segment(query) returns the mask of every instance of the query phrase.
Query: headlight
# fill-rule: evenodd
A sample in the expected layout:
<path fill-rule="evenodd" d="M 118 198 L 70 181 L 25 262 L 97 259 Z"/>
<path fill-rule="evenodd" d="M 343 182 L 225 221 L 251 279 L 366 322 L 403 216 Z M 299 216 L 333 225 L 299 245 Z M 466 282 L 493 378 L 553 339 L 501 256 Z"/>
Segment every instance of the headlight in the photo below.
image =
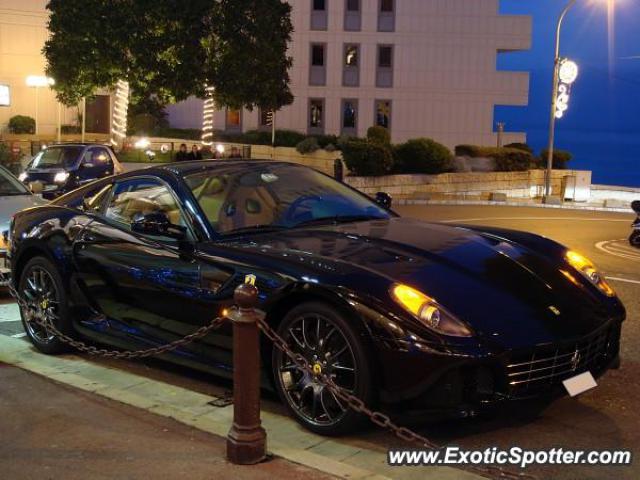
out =
<path fill-rule="evenodd" d="M 19 174 L 18 179 L 22 182 L 23 182 L 28 178 L 28 174 L 25 172 L 23 172 Z"/>
<path fill-rule="evenodd" d="M 460 337 L 469 337 L 474 334 L 465 324 L 456 318 L 441 306 L 433 299 L 413 288 L 402 284 L 396 284 L 392 286 L 390 293 L 393 299 L 405 309 L 417 318 L 425 325 L 431 329 L 439 333 L 451 336 Z"/>
<path fill-rule="evenodd" d="M 69 173 L 65 172 L 60 172 L 55 174 L 54 181 L 56 183 L 65 183 L 69 177 Z"/>
<path fill-rule="evenodd" d="M 601 292 L 610 297 L 615 297 L 615 292 L 598 271 L 592 262 L 582 255 L 574 251 L 570 250 L 566 252 L 565 257 L 568 263 L 584 277 L 601 291 Z"/>

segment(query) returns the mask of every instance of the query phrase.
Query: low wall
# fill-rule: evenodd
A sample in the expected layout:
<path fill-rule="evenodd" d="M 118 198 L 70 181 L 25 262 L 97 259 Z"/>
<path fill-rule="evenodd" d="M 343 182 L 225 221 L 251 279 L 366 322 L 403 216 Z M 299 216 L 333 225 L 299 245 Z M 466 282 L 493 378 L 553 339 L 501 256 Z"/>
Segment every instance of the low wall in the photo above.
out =
<path fill-rule="evenodd" d="M 435 198 L 453 196 L 489 198 L 490 193 L 502 193 L 512 198 L 533 198 L 541 196 L 544 191 L 545 172 L 541 169 L 521 172 L 453 173 L 434 175 L 397 175 L 378 177 L 346 177 L 345 181 L 351 186 L 371 195 L 379 191 L 384 191 L 397 198 L 426 197 Z M 552 177 L 552 193 L 559 196 L 562 190 L 564 177 L 576 177 L 578 186 L 574 196 L 577 201 L 588 201 L 590 192 L 591 172 L 570 170 L 554 170 Z"/>
<path fill-rule="evenodd" d="M 632 202 L 640 199 L 640 188 L 635 188 L 618 186 L 600 185 L 592 185 L 591 192 L 591 201 L 604 202 L 613 206 L 617 203 L 621 204 L 623 206 L 627 206 Z"/>
<path fill-rule="evenodd" d="M 315 169 L 332 176 L 334 172 L 334 163 L 337 158 L 341 158 L 341 152 L 328 152 L 324 150 L 319 150 L 311 154 L 300 154 L 295 148 L 283 147 L 278 147 L 274 148 L 269 146 L 251 145 L 251 152 L 252 159 L 272 159 L 304 165 Z"/>

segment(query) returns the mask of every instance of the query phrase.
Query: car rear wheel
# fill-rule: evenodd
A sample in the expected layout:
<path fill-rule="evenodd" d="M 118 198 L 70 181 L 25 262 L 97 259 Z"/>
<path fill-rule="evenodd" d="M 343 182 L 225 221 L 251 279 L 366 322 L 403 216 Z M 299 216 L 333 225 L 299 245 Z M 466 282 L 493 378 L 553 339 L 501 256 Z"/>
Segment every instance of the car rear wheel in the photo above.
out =
<path fill-rule="evenodd" d="M 69 334 L 71 330 L 68 313 L 67 299 L 62 279 L 54 265 L 44 257 L 35 257 L 27 263 L 21 274 L 18 289 L 21 298 L 25 304 L 20 309 L 22 322 L 27 335 L 35 347 L 43 353 L 54 354 L 69 351 L 69 347 L 60 341 L 50 330 L 43 326 L 41 322 L 50 321 L 60 331 L 65 334 Z"/>
<path fill-rule="evenodd" d="M 282 400 L 297 420 L 309 430 L 325 435 L 340 435 L 355 430 L 364 420 L 361 415 L 353 411 L 329 389 L 322 384 L 319 375 L 324 374 L 332 378 L 334 383 L 370 406 L 373 398 L 373 387 L 368 350 L 358 332 L 339 311 L 323 303 L 309 302 L 296 307 L 288 313 L 278 327 L 278 333 L 295 353 L 302 355 L 317 374 L 301 370 L 287 355 L 274 347 L 272 357 L 273 370 L 276 387 Z"/>

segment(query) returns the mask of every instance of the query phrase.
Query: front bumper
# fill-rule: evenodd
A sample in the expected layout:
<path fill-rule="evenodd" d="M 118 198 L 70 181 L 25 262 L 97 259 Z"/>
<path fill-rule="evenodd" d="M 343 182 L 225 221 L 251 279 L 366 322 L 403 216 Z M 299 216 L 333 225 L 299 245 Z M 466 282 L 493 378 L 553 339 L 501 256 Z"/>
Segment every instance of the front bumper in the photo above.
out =
<path fill-rule="evenodd" d="M 620 336 L 622 321 L 613 319 L 588 335 L 575 340 L 505 352 L 494 356 L 452 357 L 407 351 L 390 363 L 396 366 L 403 364 L 403 373 L 390 379 L 388 371 L 384 371 L 385 379 L 381 399 L 391 409 L 405 417 L 431 421 L 443 418 L 454 418 L 469 417 L 507 405 L 519 405 L 532 402 L 547 403 L 566 394 L 562 381 L 588 371 L 596 378 L 602 376 L 606 371 L 619 365 Z M 408 382 L 410 376 L 413 383 Z"/>

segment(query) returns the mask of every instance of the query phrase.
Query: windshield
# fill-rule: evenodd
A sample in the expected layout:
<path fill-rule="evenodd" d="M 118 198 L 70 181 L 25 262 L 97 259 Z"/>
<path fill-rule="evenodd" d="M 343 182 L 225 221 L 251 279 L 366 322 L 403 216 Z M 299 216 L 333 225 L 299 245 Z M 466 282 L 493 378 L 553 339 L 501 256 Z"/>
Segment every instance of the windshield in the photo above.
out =
<path fill-rule="evenodd" d="M 4 167 L 0 167 L 0 196 L 23 195 L 31 195 L 27 188 Z"/>
<path fill-rule="evenodd" d="M 67 168 L 72 166 L 78 158 L 84 148 L 79 146 L 67 146 L 65 147 L 50 147 L 40 152 L 35 156 L 31 166 L 33 168 Z"/>
<path fill-rule="evenodd" d="M 185 179 L 213 228 L 223 234 L 255 230 L 292 228 L 313 224 L 343 223 L 371 219 L 388 219 L 392 215 L 365 196 L 317 171 L 300 166 L 277 164 L 271 165 L 258 164 L 241 172 L 237 167 L 222 168 L 190 175 Z"/>

